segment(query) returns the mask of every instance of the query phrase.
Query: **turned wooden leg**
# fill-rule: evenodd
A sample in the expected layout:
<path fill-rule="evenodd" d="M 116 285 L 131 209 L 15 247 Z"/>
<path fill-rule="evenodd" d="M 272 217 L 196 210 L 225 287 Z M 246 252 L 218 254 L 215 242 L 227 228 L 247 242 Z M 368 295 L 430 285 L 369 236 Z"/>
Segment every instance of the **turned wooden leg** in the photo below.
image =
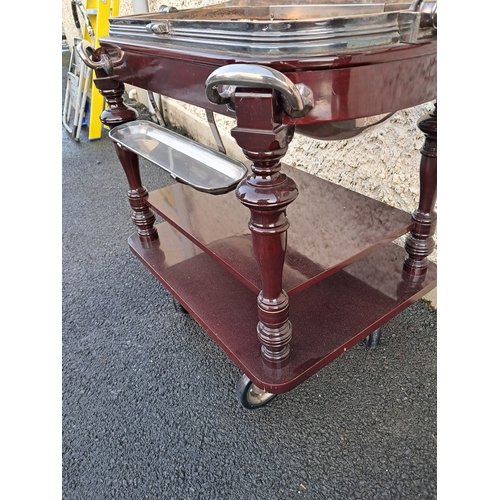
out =
<path fill-rule="evenodd" d="M 145 243 L 149 243 L 158 239 L 158 233 L 154 226 L 155 218 L 154 214 L 146 203 L 148 196 L 148 192 L 141 182 L 138 155 L 127 150 L 116 144 L 115 149 L 127 177 L 129 185 L 128 197 L 130 205 L 133 211 L 132 219 L 136 227 L 141 241 Z"/>
<path fill-rule="evenodd" d="M 413 227 L 406 240 L 405 249 L 408 253 L 403 266 L 405 272 L 415 276 L 425 275 L 428 265 L 428 257 L 434 248 L 435 243 L 433 238 L 437 222 L 437 215 L 435 211 L 435 205 L 437 194 L 437 103 L 432 113 L 419 120 L 418 126 L 425 135 L 426 139 L 421 150 L 420 177 L 420 195 L 418 208 L 412 215 Z"/>
<path fill-rule="evenodd" d="M 104 98 L 107 104 L 107 106 L 101 114 L 100 119 L 103 124 L 111 128 L 118 125 L 137 119 L 138 115 L 136 110 L 126 105 L 123 100 L 123 96 L 125 89 L 124 84 L 106 76 L 107 77 L 98 77 L 94 78 L 94 84 Z"/>
<path fill-rule="evenodd" d="M 141 182 L 138 155 L 115 144 L 115 150 L 124 170 L 129 184 L 128 199 L 133 211 L 132 219 L 137 229 L 140 239 L 144 243 L 150 243 L 158 239 L 157 229 L 154 227 L 155 219 L 154 215 L 146 203 L 149 194 Z M 100 117 L 102 123 L 112 128 L 116 126 L 137 119 L 137 111 L 127 106 L 123 100 L 124 84 L 116 81 L 109 77 L 99 77 L 94 79 L 95 84 L 105 99 L 108 106 L 102 113 Z"/>
<path fill-rule="evenodd" d="M 237 187 L 236 196 L 241 203 L 250 209 L 251 215 L 249 225 L 252 235 L 254 254 L 260 269 L 262 284 L 262 288 L 257 300 L 259 320 L 256 331 L 261 344 L 261 353 L 264 360 L 268 365 L 277 368 L 285 366 L 289 362 L 292 326 L 289 320 L 289 299 L 282 287 L 282 277 L 287 241 L 287 231 L 289 224 L 286 215 L 286 207 L 298 196 L 298 190 L 294 181 L 281 172 L 280 160 L 285 154 L 293 135 L 293 127 L 281 124 L 281 117 L 276 92 L 269 90 L 252 91 L 248 90 L 235 92 L 235 106 L 237 117 L 237 125 L 231 133 L 248 159 L 252 161 L 252 174 Z"/>

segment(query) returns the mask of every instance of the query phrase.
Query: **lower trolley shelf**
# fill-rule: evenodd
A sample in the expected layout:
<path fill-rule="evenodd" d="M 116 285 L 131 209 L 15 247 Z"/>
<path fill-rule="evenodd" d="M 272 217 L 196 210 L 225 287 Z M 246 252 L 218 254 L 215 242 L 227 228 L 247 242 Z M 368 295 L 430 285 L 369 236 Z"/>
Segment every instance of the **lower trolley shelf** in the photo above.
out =
<path fill-rule="evenodd" d="M 284 393 L 297 386 L 435 287 L 437 282 L 437 266 L 431 262 L 427 274 L 422 277 L 411 277 L 402 272 L 403 260 L 406 255 L 405 250 L 393 244 L 382 247 L 325 279 L 290 297 L 290 318 L 293 328 L 290 363 L 286 367 L 274 370 L 265 365 L 260 355 L 260 344 L 257 337 L 257 295 L 168 223 L 164 222 L 157 226 L 159 237 L 153 244 L 143 245 L 136 233 L 129 238 L 129 245 L 134 253 L 154 276 L 162 283 L 234 362 L 258 387 L 272 393 Z"/>

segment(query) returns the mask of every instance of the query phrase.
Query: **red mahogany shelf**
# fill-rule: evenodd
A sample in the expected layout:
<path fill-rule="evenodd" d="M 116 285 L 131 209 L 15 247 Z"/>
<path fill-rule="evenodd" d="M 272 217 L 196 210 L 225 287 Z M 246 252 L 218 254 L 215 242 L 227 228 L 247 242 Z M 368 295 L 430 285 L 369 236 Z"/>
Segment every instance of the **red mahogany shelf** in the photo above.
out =
<path fill-rule="evenodd" d="M 148 245 L 141 243 L 136 233 L 129 238 L 129 244 L 133 252 L 152 274 L 168 289 L 233 361 L 257 386 L 271 393 L 282 393 L 291 390 L 428 292 L 436 286 L 436 266 L 431 262 L 425 277 L 413 277 L 401 272 L 405 251 L 392 243 L 383 247 L 290 298 L 290 317 L 293 327 L 290 362 L 285 368 L 272 370 L 262 362 L 260 344 L 254 328 L 258 320 L 256 304 L 258 296 L 168 223 L 164 222 L 157 226 L 159 239 Z"/>
<path fill-rule="evenodd" d="M 302 188 L 297 203 L 290 206 L 287 216 L 293 226 L 290 232 L 283 274 L 284 288 L 290 296 L 290 320 L 293 326 L 290 362 L 285 368 L 271 369 L 261 360 L 261 345 L 254 330 L 258 319 L 256 303 L 261 284 L 259 271 L 253 252 L 247 210 L 235 201 L 234 192 L 218 196 L 202 193 L 179 183 L 149 193 L 147 205 L 167 221 L 157 225 L 159 239 L 145 246 L 136 233 L 128 239 L 131 249 L 147 268 L 176 298 L 192 315 L 211 337 L 255 384 L 268 392 L 281 393 L 291 390 L 436 286 L 436 266 L 431 264 L 425 277 L 411 277 L 402 271 L 406 251 L 389 242 L 411 229 L 412 223 L 410 215 L 387 205 L 284 164 L 282 170 L 293 177 Z"/>
<path fill-rule="evenodd" d="M 409 231 L 412 225 L 411 216 L 407 213 L 294 168 L 282 164 L 282 171 L 295 179 L 301 190 L 297 202 L 288 206 L 287 217 L 293 228 L 288 235 L 288 243 L 283 274 L 283 287 L 290 297 Z M 182 184 L 176 184 L 150 193 L 146 204 L 222 265 L 238 279 L 257 294 L 262 288 L 260 273 L 252 248 L 251 234 L 248 228 L 248 210 L 236 201 L 234 192 L 219 196 L 207 195 Z"/>

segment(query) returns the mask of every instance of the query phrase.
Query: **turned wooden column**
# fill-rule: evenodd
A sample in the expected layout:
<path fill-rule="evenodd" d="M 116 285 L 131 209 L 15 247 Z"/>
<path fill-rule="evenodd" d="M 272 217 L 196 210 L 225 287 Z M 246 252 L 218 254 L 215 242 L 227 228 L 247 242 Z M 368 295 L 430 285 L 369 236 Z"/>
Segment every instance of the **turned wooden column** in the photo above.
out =
<path fill-rule="evenodd" d="M 257 333 L 261 344 L 261 355 L 268 366 L 279 368 L 285 366 L 289 362 L 292 326 L 289 320 L 289 299 L 282 287 L 282 278 L 289 223 L 286 216 L 286 208 L 298 196 L 298 190 L 294 181 L 281 172 L 281 158 L 285 155 L 293 135 L 294 127 L 282 124 L 277 91 L 262 90 L 237 89 L 235 96 L 235 107 L 238 125 L 230 131 L 247 158 L 252 161 L 251 175 L 240 183 L 236 190 L 236 195 L 239 201 L 250 210 L 251 215 L 249 225 L 252 235 L 254 254 L 260 269 L 262 284 L 262 288 L 257 300 L 259 321 L 257 327 Z"/>
<path fill-rule="evenodd" d="M 146 204 L 148 193 L 141 180 L 138 155 L 115 143 L 115 150 L 124 170 L 129 184 L 128 197 L 130 205 L 133 211 L 132 219 L 137 229 L 140 239 L 144 243 L 150 243 L 158 239 L 158 233 L 154 226 L 155 220 L 154 214 Z M 135 109 L 131 108 L 124 103 L 123 98 L 125 87 L 123 83 L 117 81 L 110 77 L 102 70 L 96 70 L 95 85 L 105 99 L 107 106 L 100 116 L 101 122 L 110 128 L 137 119 L 138 114 Z"/>
<path fill-rule="evenodd" d="M 420 177 L 420 195 L 418 208 L 412 215 L 413 227 L 405 242 L 405 249 L 408 254 L 404 262 L 403 270 L 411 275 L 418 276 L 426 274 L 428 264 L 428 257 L 434 248 L 435 244 L 433 236 L 435 232 L 437 221 L 437 215 L 435 211 L 435 206 L 437 195 L 437 103 L 433 111 L 419 120 L 418 126 L 425 135 L 425 141 L 421 150 Z"/>
<path fill-rule="evenodd" d="M 115 144 L 115 150 L 125 172 L 130 188 L 127 193 L 130 205 L 133 211 L 132 215 L 132 219 L 137 229 L 140 240 L 144 243 L 150 243 L 158 239 L 158 234 L 155 226 L 155 218 L 154 214 L 146 204 L 148 193 L 146 189 L 142 184 L 140 174 L 138 155 Z"/>

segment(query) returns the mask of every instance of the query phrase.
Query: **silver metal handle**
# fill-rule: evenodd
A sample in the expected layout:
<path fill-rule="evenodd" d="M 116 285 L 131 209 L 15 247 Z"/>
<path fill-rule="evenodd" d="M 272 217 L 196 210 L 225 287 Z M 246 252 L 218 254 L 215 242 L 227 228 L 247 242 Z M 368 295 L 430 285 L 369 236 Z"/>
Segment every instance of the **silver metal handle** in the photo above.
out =
<path fill-rule="evenodd" d="M 420 28 L 432 28 L 437 29 L 437 0 L 417 0 L 410 6 L 410 10 L 421 13 Z"/>
<path fill-rule="evenodd" d="M 102 69 L 109 75 L 112 71 L 113 67 L 113 63 L 108 55 L 102 53 L 99 61 L 94 61 L 91 56 L 95 52 L 92 46 L 87 40 L 83 40 L 77 44 L 76 49 L 78 54 L 85 64 L 93 70 Z"/>
<path fill-rule="evenodd" d="M 178 12 L 178 10 L 177 8 L 172 6 L 160 5 L 159 9 L 159 12 L 169 13 L 173 13 Z"/>
<path fill-rule="evenodd" d="M 217 89 L 219 85 L 239 87 L 262 88 L 271 88 L 280 92 L 283 98 L 283 106 L 286 113 L 291 117 L 298 118 L 307 115 L 314 105 L 312 90 L 304 84 L 295 84 L 287 77 L 278 71 L 268 67 L 259 65 L 232 64 L 221 67 L 212 72 L 206 81 L 205 86 L 207 98 L 212 102 L 216 104 L 226 104 L 230 102 L 230 97 L 220 94 Z"/>
<path fill-rule="evenodd" d="M 425 1 L 420 5 L 421 21 L 421 27 L 429 27 L 437 29 L 437 0 L 435 1 Z"/>
<path fill-rule="evenodd" d="M 219 152 L 225 155 L 226 151 L 216 123 L 213 111 L 206 109 L 206 116 L 215 141 Z"/>

